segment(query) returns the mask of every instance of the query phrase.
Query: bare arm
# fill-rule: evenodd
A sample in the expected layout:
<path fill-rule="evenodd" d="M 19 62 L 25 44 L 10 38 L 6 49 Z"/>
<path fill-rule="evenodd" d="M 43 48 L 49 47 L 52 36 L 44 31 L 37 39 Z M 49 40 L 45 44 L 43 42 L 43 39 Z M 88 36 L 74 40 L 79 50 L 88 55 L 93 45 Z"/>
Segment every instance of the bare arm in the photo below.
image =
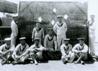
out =
<path fill-rule="evenodd" d="M 35 35 L 35 27 L 32 32 L 32 41 L 34 41 Z"/>

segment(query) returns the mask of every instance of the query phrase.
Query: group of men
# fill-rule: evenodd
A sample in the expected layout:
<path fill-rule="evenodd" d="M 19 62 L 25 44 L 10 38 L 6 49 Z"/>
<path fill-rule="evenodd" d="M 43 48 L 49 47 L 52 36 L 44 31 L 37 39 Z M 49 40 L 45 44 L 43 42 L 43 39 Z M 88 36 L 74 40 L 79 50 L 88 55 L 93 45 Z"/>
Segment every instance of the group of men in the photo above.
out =
<path fill-rule="evenodd" d="M 66 63 L 70 63 L 74 62 L 75 63 L 79 63 L 79 62 L 83 64 L 84 64 L 84 62 L 87 58 L 88 51 L 88 47 L 85 43 L 85 38 L 78 38 L 79 42 L 80 43 L 77 43 L 73 48 L 71 44 L 69 44 L 69 40 L 71 39 L 67 38 L 66 37 L 67 26 L 66 22 L 64 22 L 63 18 L 60 14 L 60 16 L 57 16 L 58 22 L 52 27 L 54 28 L 49 28 L 49 30 L 46 36 L 44 35 L 44 31 L 42 27 L 41 26 L 40 22 L 38 22 L 36 23 L 36 27 L 33 29 L 32 34 L 32 41 L 34 41 L 34 45 L 33 43 L 29 48 L 29 46 L 26 42 L 26 37 L 21 37 L 19 38 L 20 42 L 21 43 L 16 46 L 16 47 L 11 45 L 12 42 L 11 42 L 13 38 L 5 38 L 4 41 L 5 39 L 5 44 L 1 45 L 0 48 L 0 55 L 1 63 L 4 64 L 7 62 L 10 63 L 12 61 L 13 64 L 24 62 L 27 60 L 30 60 L 31 63 L 35 63 L 37 66 L 38 62 L 38 59 L 42 59 L 43 57 L 43 51 L 60 51 L 62 55 L 61 58 L 64 64 Z M 15 33 L 15 32 L 16 31 L 12 32 Z M 55 32 L 56 36 L 54 34 Z M 14 40 L 13 42 L 15 42 Z"/>

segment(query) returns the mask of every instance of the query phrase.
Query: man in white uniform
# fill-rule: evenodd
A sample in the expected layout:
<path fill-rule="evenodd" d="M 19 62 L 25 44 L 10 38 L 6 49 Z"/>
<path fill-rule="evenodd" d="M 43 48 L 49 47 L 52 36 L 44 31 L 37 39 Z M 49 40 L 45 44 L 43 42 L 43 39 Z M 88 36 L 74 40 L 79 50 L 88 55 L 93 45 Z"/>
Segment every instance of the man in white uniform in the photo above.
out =
<path fill-rule="evenodd" d="M 13 50 L 14 50 L 16 43 L 16 41 L 18 33 L 18 27 L 13 18 L 11 15 L 7 14 L 6 16 L 7 16 L 10 21 L 11 19 L 11 46 Z"/>
<path fill-rule="evenodd" d="M 84 61 L 87 60 L 88 48 L 89 47 L 85 44 L 84 39 L 85 38 L 78 38 L 79 42 L 80 43 L 78 43 L 74 46 L 72 50 L 74 53 L 74 58 L 78 59 L 74 62 L 77 63 L 81 62 L 81 64 L 84 64 Z"/>
<path fill-rule="evenodd" d="M 71 39 L 65 38 L 63 43 L 60 48 L 62 56 L 61 58 L 64 64 L 68 63 L 66 62 L 71 62 L 69 63 L 73 62 L 73 56 L 74 56 L 72 52 L 72 46 L 73 45 L 69 44 L 69 40 Z"/>
<path fill-rule="evenodd" d="M 56 22 L 53 28 L 54 31 L 57 36 L 57 37 L 58 50 L 60 50 L 60 45 L 61 47 L 62 41 L 65 37 L 66 38 L 67 25 L 66 24 L 63 20 L 63 18 L 60 14 L 58 17 L 57 15 L 58 22 Z"/>
<path fill-rule="evenodd" d="M 89 31 L 89 49 L 90 53 L 94 58 L 95 54 L 94 42 L 95 40 L 95 21 L 94 20 L 95 16 L 94 15 L 90 15 L 90 19 L 88 21 L 88 25 L 89 29 L 88 27 Z"/>
<path fill-rule="evenodd" d="M 0 48 L 0 59 L 3 61 L 1 63 L 3 64 L 8 63 L 10 58 L 12 58 L 12 55 L 13 51 L 11 51 L 11 47 L 10 42 L 11 42 L 11 38 L 6 38 L 4 39 L 5 43 L 6 44 L 1 45 Z"/>
<path fill-rule="evenodd" d="M 19 63 L 23 63 L 28 57 L 27 53 L 26 55 L 25 53 L 29 47 L 29 46 L 26 42 L 26 40 L 25 42 L 26 37 L 21 37 L 20 40 L 20 44 L 17 45 L 14 51 L 12 56 L 14 60 L 13 64 L 14 62 L 14 64 Z"/>
<path fill-rule="evenodd" d="M 47 50 L 40 44 L 40 38 L 35 38 L 33 46 L 32 44 L 31 47 L 27 50 L 26 54 L 29 53 L 30 53 L 30 58 L 32 58 L 32 59 L 36 65 L 38 64 L 37 59 L 42 59 L 43 58 L 42 54 L 43 50 Z"/>

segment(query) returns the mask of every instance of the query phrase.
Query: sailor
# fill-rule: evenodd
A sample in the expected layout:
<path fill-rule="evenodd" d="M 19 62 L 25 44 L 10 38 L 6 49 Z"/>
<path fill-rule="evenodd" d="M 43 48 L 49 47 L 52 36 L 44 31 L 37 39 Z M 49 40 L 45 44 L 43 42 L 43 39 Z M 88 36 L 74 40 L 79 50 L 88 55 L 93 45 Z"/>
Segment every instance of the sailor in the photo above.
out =
<path fill-rule="evenodd" d="M 85 43 L 85 41 L 84 43 L 85 38 L 78 38 L 79 42 L 80 43 L 78 43 L 74 46 L 72 50 L 74 53 L 74 58 L 76 59 L 75 63 L 79 63 L 80 62 L 82 64 L 84 64 L 84 61 L 87 60 L 88 47 Z"/>
<path fill-rule="evenodd" d="M 62 15 L 58 15 L 57 18 L 58 21 L 56 22 L 53 28 L 54 31 L 57 36 L 57 37 L 58 50 L 60 50 L 60 47 L 64 38 L 66 38 L 67 26 L 66 22 L 63 21 L 63 16 Z"/>

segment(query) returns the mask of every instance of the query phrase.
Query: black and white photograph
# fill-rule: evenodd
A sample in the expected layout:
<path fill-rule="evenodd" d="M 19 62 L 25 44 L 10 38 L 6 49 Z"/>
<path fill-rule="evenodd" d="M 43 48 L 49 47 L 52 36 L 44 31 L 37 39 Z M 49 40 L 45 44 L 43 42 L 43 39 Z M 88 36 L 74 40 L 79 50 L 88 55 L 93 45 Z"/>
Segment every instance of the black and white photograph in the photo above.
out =
<path fill-rule="evenodd" d="M 98 0 L 0 0 L 0 71 L 97 71 L 98 61 L 98 33 L 97 35 L 98 30 L 97 25 L 98 27 L 98 20 L 97 22 L 98 17 L 97 4 Z"/>

